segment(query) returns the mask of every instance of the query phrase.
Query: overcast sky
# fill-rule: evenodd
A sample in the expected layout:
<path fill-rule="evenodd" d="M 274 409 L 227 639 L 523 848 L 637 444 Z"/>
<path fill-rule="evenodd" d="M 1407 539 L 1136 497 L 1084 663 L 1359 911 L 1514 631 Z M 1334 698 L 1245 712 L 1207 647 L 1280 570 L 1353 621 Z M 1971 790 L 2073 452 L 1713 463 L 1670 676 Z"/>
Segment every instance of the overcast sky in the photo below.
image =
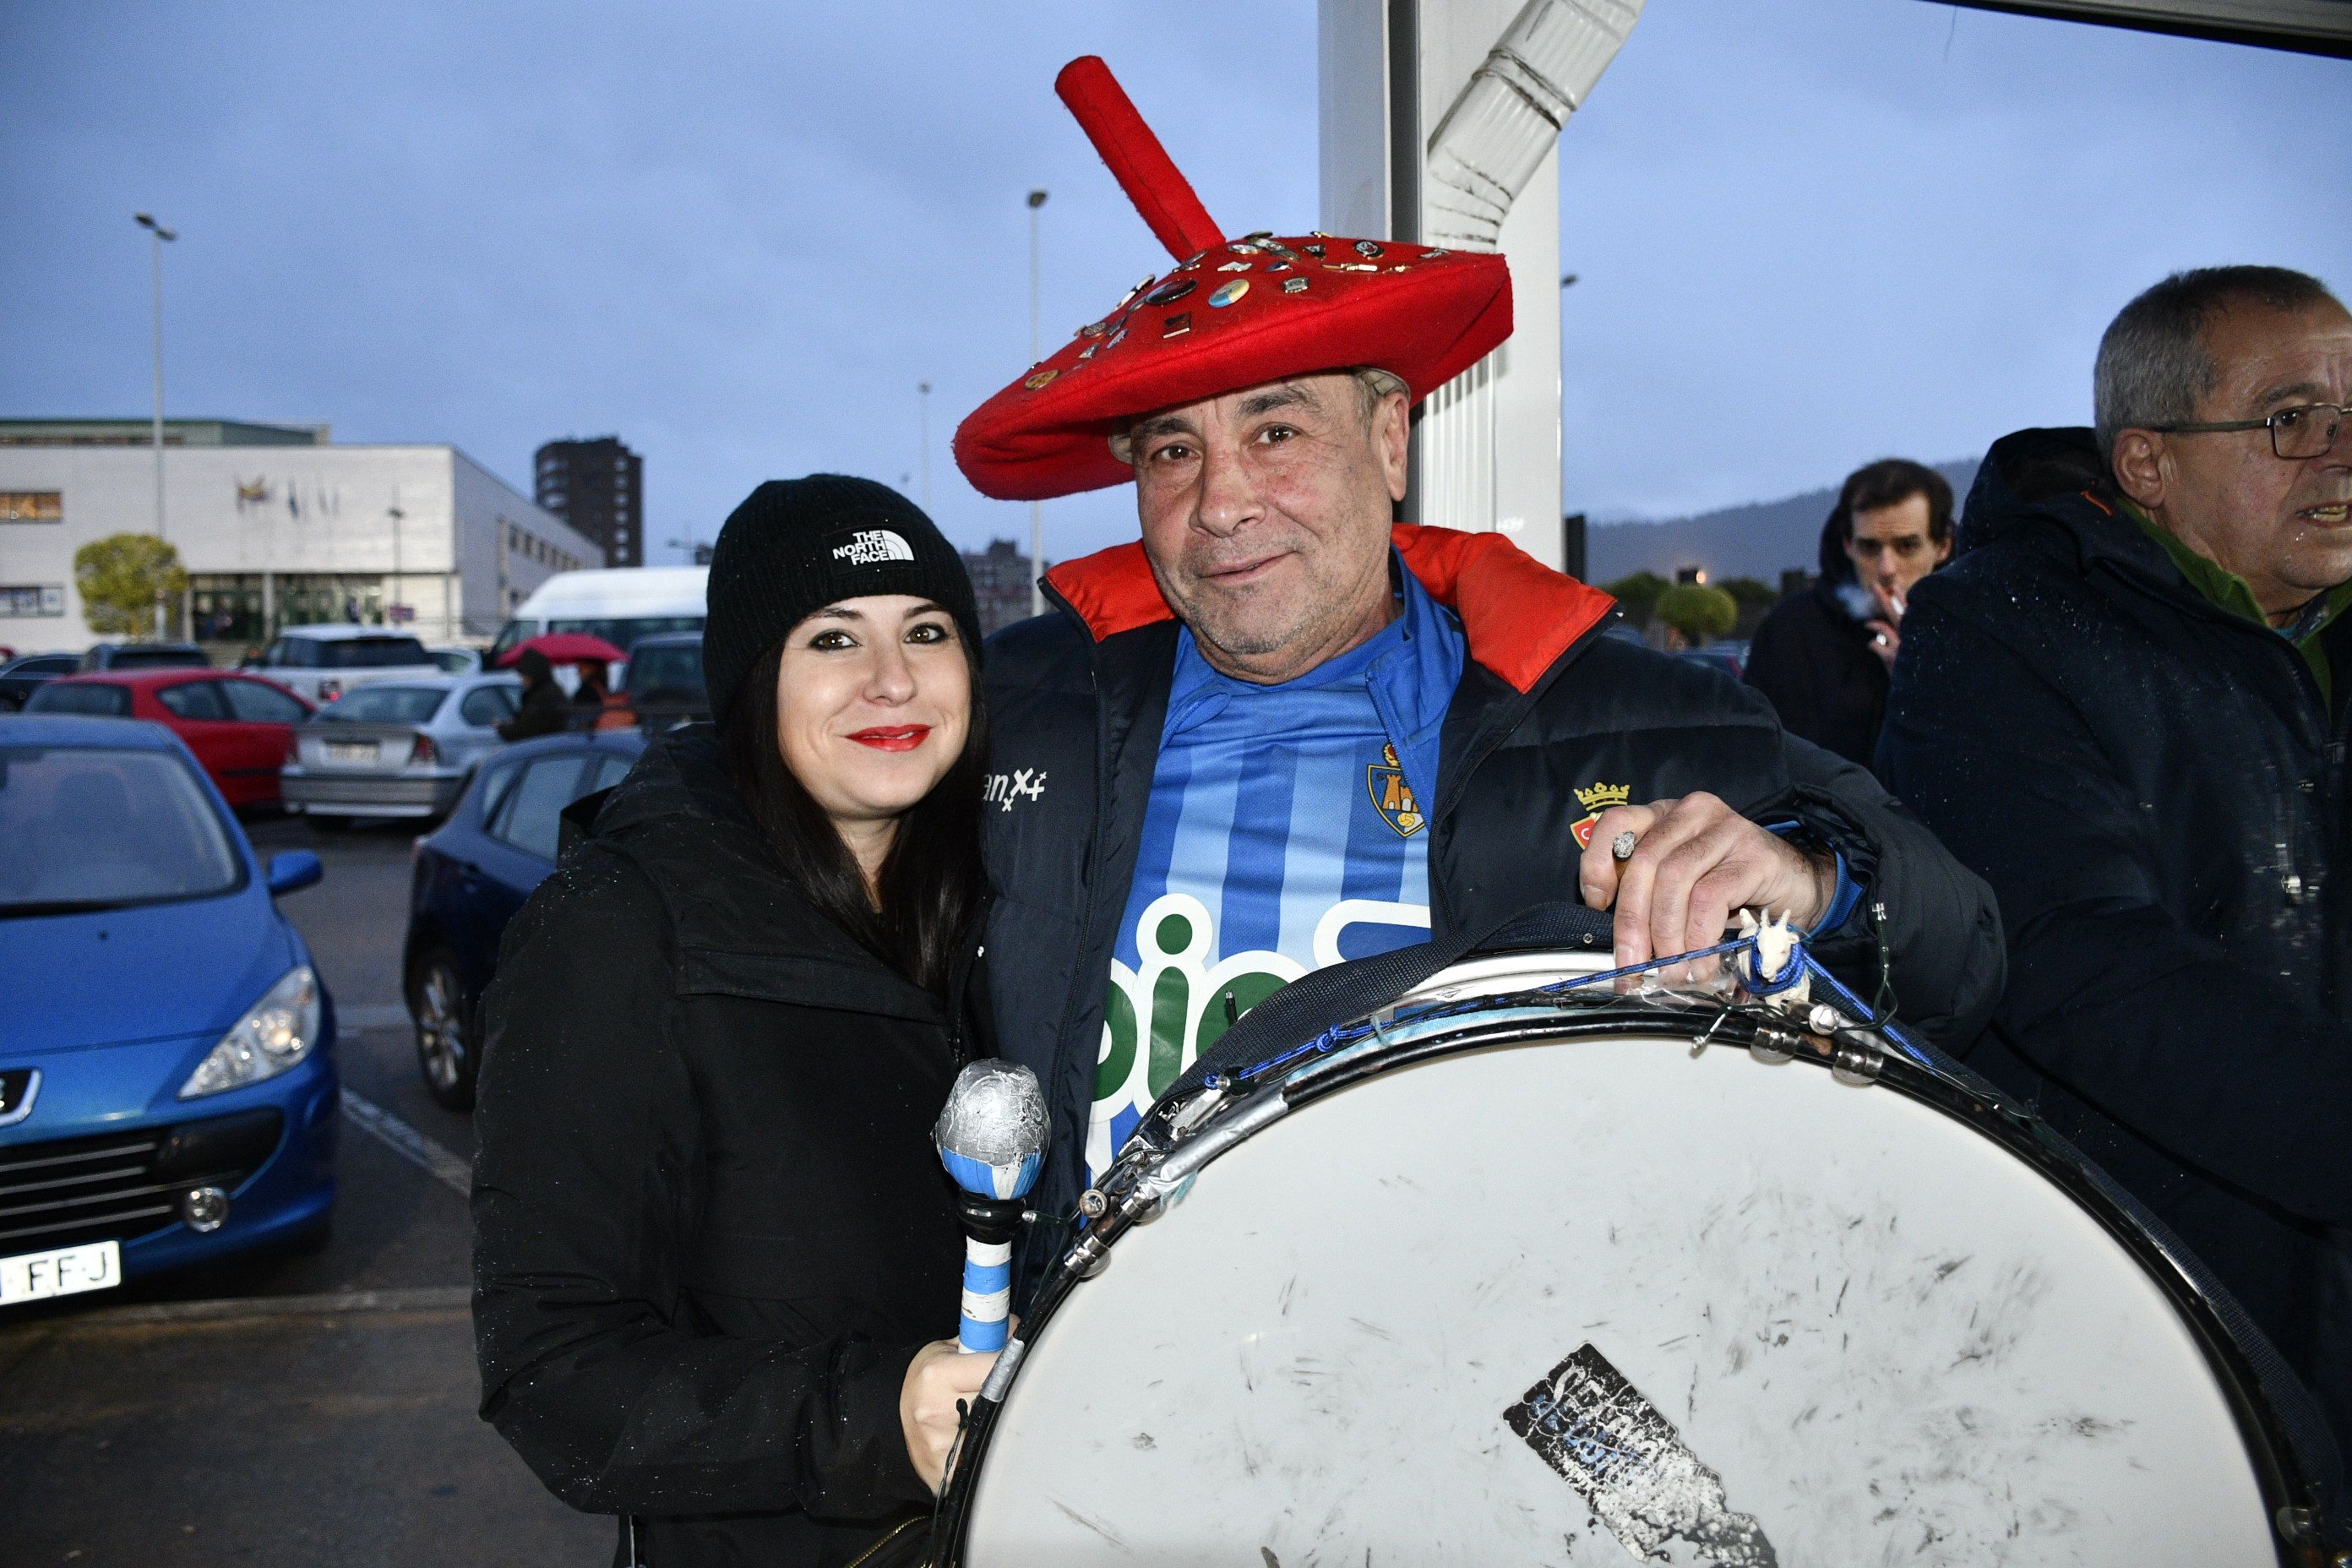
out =
<path fill-rule="evenodd" d="M 1049 90 L 1054 70 L 1077 53 L 1104 54 L 1227 228 L 1304 231 L 1316 222 L 1315 13 L 1307 2 L 840 5 L 410 4 L 393 7 L 14 0 L 2 5 L 0 415 L 145 415 L 150 405 L 148 243 L 130 214 L 150 208 L 183 233 L 165 256 L 167 413 L 331 424 L 340 441 L 454 443 L 521 487 L 542 440 L 615 432 L 646 456 L 649 541 L 704 538 L 760 479 L 831 468 L 922 488 L 918 382 L 930 381 L 930 495 L 942 526 L 966 545 L 1026 533 L 1025 508 L 983 500 L 961 481 L 947 453 L 952 424 L 1028 362 L 1026 190 L 1045 187 L 1044 316 L 1049 345 L 1167 261 Z M 1664 516 L 1823 486 L 1874 456 L 1966 457 L 2011 426 L 2087 419 L 2088 362 L 2101 326 L 2127 296 L 2174 267 L 2248 259 L 2301 267 L 2352 289 L 2352 64 L 1888 0 L 1655 0 L 1563 141 L 1563 220 L 1566 500 L 1600 517 Z M 1048 553 L 1071 555 L 1133 534 L 1125 490 L 1047 503 Z"/>

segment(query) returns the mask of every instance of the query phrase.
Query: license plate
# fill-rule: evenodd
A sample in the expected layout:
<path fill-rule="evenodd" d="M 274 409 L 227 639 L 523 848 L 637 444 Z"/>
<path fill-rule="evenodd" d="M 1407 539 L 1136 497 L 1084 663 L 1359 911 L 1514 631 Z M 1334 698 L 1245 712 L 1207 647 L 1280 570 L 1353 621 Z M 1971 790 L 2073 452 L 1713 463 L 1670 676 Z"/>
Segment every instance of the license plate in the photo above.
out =
<path fill-rule="evenodd" d="M 331 742 L 325 744 L 325 754 L 329 761 L 337 763 L 373 763 L 377 760 L 378 749 L 373 742 Z"/>
<path fill-rule="evenodd" d="M 119 1241 L 108 1240 L 82 1246 L 0 1258 L 0 1306 L 118 1287 L 122 1283 Z"/>

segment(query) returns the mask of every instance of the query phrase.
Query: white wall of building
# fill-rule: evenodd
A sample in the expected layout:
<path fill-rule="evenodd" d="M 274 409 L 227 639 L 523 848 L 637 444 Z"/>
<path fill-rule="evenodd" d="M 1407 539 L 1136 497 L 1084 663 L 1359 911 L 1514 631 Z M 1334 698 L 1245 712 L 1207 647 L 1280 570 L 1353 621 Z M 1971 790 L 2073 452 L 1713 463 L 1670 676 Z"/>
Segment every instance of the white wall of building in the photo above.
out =
<path fill-rule="evenodd" d="M 558 570 L 603 564 L 601 550 L 462 453 L 447 446 L 167 447 L 164 457 L 165 537 L 192 575 L 264 577 L 278 623 L 346 588 L 415 610 L 411 629 L 430 642 L 493 636 L 509 605 Z M 63 496 L 60 522 L 0 522 L 0 589 L 56 589 L 60 615 L 8 615 L 12 595 L 0 595 L 0 643 L 21 649 L 87 647 L 94 639 L 74 584 L 73 557 L 82 544 L 114 533 L 152 531 L 154 467 L 152 448 L 138 447 L 0 446 L 0 492 L 54 491 Z"/>

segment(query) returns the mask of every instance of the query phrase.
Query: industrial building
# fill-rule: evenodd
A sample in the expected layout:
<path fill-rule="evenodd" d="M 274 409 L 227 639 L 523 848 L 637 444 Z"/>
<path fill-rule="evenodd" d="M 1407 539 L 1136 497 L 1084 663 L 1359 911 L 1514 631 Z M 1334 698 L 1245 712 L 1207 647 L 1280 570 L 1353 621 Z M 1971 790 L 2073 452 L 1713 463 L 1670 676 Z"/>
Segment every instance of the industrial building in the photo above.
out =
<path fill-rule="evenodd" d="M 524 595 L 554 573 L 603 563 L 603 549 L 457 448 L 444 445 L 332 445 L 327 426 L 290 426 L 209 419 L 164 422 L 163 534 L 192 577 L 171 631 L 231 654 L 267 641 L 280 626 L 330 622 L 404 626 L 430 643 L 488 640 Z M 82 649 L 95 640 L 75 585 L 74 555 L 82 544 L 117 533 L 155 531 L 156 458 L 147 420 L 0 418 L 0 644 L 19 649 Z"/>

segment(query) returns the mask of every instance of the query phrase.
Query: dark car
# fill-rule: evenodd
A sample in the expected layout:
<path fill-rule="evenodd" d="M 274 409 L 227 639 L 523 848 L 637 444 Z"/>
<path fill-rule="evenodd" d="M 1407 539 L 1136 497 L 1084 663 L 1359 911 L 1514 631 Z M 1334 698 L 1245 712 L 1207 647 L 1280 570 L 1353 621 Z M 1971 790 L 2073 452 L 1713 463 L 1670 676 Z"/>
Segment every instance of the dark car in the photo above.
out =
<path fill-rule="evenodd" d="M 68 653 L 37 653 L 17 656 L 0 663 L 0 711 L 17 710 L 35 689 L 50 679 L 75 672 L 79 667 L 79 656 Z"/>
<path fill-rule="evenodd" d="M 118 671 L 170 668 L 210 668 L 212 662 L 202 648 L 194 644 L 132 643 L 129 644 L 103 642 L 94 645 L 81 655 L 78 668 L 84 671 Z"/>
<path fill-rule="evenodd" d="M 415 843 L 410 916 L 404 963 L 405 996 L 415 1028 L 420 1069 L 428 1091 L 442 1105 L 463 1110 L 473 1104 L 480 1038 L 479 1005 L 492 975 L 500 939 L 509 921 L 539 883 L 553 870 L 559 846 L 559 815 L 571 802 L 619 783 L 646 744 L 643 733 L 630 729 L 551 735 L 511 746 L 483 763 L 440 829 Z"/>
<path fill-rule="evenodd" d="M 657 734 L 680 724 L 709 718 L 709 700 L 703 674 L 701 633 L 663 634 L 641 637 L 630 647 L 625 694 L 639 725 L 649 734 Z"/>

